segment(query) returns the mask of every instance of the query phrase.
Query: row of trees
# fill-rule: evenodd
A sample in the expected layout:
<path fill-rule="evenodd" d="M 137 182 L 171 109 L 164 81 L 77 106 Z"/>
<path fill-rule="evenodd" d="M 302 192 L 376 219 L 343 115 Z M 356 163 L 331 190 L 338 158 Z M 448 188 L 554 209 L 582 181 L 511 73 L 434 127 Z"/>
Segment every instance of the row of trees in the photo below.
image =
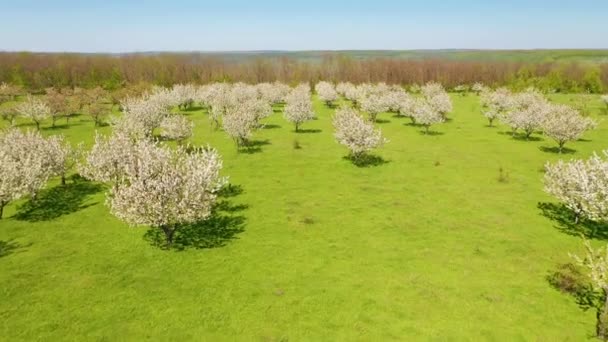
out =
<path fill-rule="evenodd" d="M 256 83 L 279 81 L 295 85 L 304 82 L 313 84 L 323 80 L 336 82 L 371 83 L 383 82 L 406 85 L 438 82 L 452 90 L 460 85 L 478 82 L 498 86 L 510 85 L 518 91 L 533 86 L 547 91 L 568 92 L 587 92 L 598 93 L 608 86 L 608 64 L 594 65 L 574 63 L 567 64 L 561 63 L 476 62 L 447 60 L 413 60 L 392 58 L 354 59 L 342 54 L 328 54 L 319 60 L 307 61 L 285 57 L 251 58 L 224 58 L 218 55 L 200 54 L 174 54 L 168 53 L 111 55 L 93 54 L 10 53 L 0 53 L 0 82 L 14 83 L 31 90 L 41 90 L 51 86 L 93 88 L 99 86 L 109 90 L 117 89 L 127 84 L 147 83 L 165 86 L 189 83 L 207 83 L 221 81 Z"/>
<path fill-rule="evenodd" d="M 513 136 L 520 131 L 527 140 L 535 132 L 539 131 L 556 141 L 558 145 L 558 151 L 561 153 L 565 144 L 570 141 L 574 141 L 580 138 L 584 132 L 595 127 L 597 123 L 590 118 L 582 116 L 577 110 L 569 106 L 561 104 L 554 104 L 547 100 L 541 93 L 534 89 L 519 93 L 513 93 L 504 87 L 495 90 L 485 89 L 481 92 L 481 104 L 484 109 L 483 114 L 488 120 L 489 126 L 493 126 L 495 120 L 499 120 L 504 124 L 511 128 Z"/>

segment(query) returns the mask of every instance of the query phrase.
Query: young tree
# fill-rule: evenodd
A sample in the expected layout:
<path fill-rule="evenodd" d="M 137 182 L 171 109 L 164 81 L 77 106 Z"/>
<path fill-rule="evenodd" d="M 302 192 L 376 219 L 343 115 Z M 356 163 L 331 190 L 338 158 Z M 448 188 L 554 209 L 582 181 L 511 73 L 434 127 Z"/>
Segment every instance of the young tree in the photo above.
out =
<path fill-rule="evenodd" d="M 490 128 L 491 126 L 492 128 L 494 120 L 499 119 L 503 117 L 508 113 L 512 106 L 512 94 L 508 89 L 504 88 L 500 88 L 494 91 L 485 91 L 481 92 L 481 96 L 480 101 L 483 108 L 486 108 L 483 112 L 484 116 L 488 119 Z"/>
<path fill-rule="evenodd" d="M 602 103 L 603 102 L 606 106 L 607 108 L 606 109 L 608 110 L 608 95 L 605 95 L 601 96 Z"/>
<path fill-rule="evenodd" d="M 88 110 L 88 114 L 92 119 L 94 122 L 94 126 L 97 127 L 102 125 L 104 120 L 109 114 L 108 108 L 107 108 L 102 104 L 98 102 L 94 102 L 89 106 Z"/>
<path fill-rule="evenodd" d="M 48 90 L 46 97 L 46 102 L 50 110 L 50 117 L 52 121 L 52 127 L 55 127 L 56 121 L 67 113 L 68 107 L 67 99 L 65 95 L 57 91 L 53 90 Z"/>
<path fill-rule="evenodd" d="M 576 260 L 578 264 L 585 268 L 594 290 L 600 292 L 600 297 L 603 302 L 602 308 L 598 309 L 596 331 L 598 337 L 604 341 L 608 340 L 608 246 L 594 250 L 589 241 L 584 240 L 584 245 L 587 253 L 583 259 L 575 255 L 570 255 Z"/>
<path fill-rule="evenodd" d="M 49 161 L 49 154 L 48 141 L 43 138 L 38 132 L 29 131 L 25 133 L 17 129 L 11 129 L 0 133 L 0 219 L 2 218 L 3 210 L 6 205 L 11 201 L 16 200 L 28 194 L 35 198 L 37 193 L 46 183 L 52 172 Z"/>
<path fill-rule="evenodd" d="M 446 92 L 441 84 L 431 82 L 421 87 L 421 93 L 423 97 L 427 104 L 433 108 L 433 110 L 441 115 L 445 121 L 447 114 L 453 110 L 453 106 L 450 98 L 448 93 Z"/>
<path fill-rule="evenodd" d="M 337 110 L 333 118 L 333 124 L 335 131 L 334 135 L 338 143 L 342 144 L 349 149 L 351 158 L 356 161 L 360 160 L 366 153 L 382 145 L 388 141 L 383 138 L 380 130 L 374 128 L 373 124 L 365 121 L 354 109 L 347 107 L 343 107 Z"/>
<path fill-rule="evenodd" d="M 315 87 L 315 91 L 316 91 L 320 99 L 324 101 L 329 108 L 333 107 L 333 103 L 338 99 L 338 94 L 333 85 L 328 82 L 322 81 L 317 83 Z"/>
<path fill-rule="evenodd" d="M 50 116 L 50 109 L 48 105 L 42 100 L 31 95 L 28 95 L 26 99 L 15 107 L 16 110 L 22 117 L 32 120 L 36 125 L 38 131 L 40 128 L 40 124 L 42 121 Z"/>
<path fill-rule="evenodd" d="M 587 130 L 593 128 L 596 124 L 592 119 L 582 116 L 574 109 L 565 105 L 550 105 L 548 110 L 541 124 L 541 128 L 545 134 L 553 139 L 558 143 L 559 149 L 559 153 L 561 153 L 565 143 L 569 141 L 576 141 Z"/>
<path fill-rule="evenodd" d="M 414 120 L 416 123 L 425 127 L 425 134 L 428 134 L 431 126 L 435 124 L 441 123 L 445 121 L 444 116 L 439 113 L 435 108 L 425 101 L 418 100 L 413 107 L 413 113 L 412 113 Z"/>
<path fill-rule="evenodd" d="M 47 146 L 49 163 L 51 172 L 52 175 L 60 177 L 62 186 L 66 184 L 66 176 L 75 166 L 82 150 L 80 145 L 77 149 L 73 148 L 69 142 L 65 141 L 64 137 L 60 135 L 56 135 L 48 138 L 47 141 L 48 145 Z"/>
<path fill-rule="evenodd" d="M 377 115 L 381 113 L 389 110 L 384 94 L 375 93 L 371 93 L 366 96 L 359 99 L 360 109 L 368 114 L 371 122 L 376 122 Z"/>
<path fill-rule="evenodd" d="M 286 100 L 286 105 L 284 111 L 284 117 L 295 125 L 295 131 L 298 132 L 301 124 L 307 121 L 313 120 L 315 116 L 312 106 L 312 103 L 310 97 L 310 88 L 306 85 L 301 85 L 292 90 L 292 91 Z"/>
<path fill-rule="evenodd" d="M 553 164 L 546 164 L 544 180 L 546 192 L 554 196 L 575 213 L 575 221 L 577 224 L 580 217 L 584 217 L 590 220 L 602 222 L 608 221 L 608 161 L 595 154 L 587 160 L 573 160 L 569 162 L 559 161 Z M 608 151 L 603 151 L 604 156 L 608 156 Z"/>
<path fill-rule="evenodd" d="M 222 122 L 224 131 L 233 139 L 236 144 L 237 148 L 247 145 L 251 136 L 253 130 L 258 127 L 255 113 L 246 106 L 240 106 L 225 114 Z"/>
<path fill-rule="evenodd" d="M 183 146 L 174 150 L 151 143 L 141 141 L 135 144 L 133 161 L 136 167 L 127 167 L 125 174 L 109 192 L 107 203 L 115 216 L 134 226 L 145 225 L 161 230 L 165 235 L 167 248 L 173 244 L 175 233 L 184 225 L 202 221 L 209 218 L 219 190 L 226 181 L 218 175 L 223 165 L 219 155 L 214 149 L 203 149 L 190 154 Z"/>
<path fill-rule="evenodd" d="M 520 93 L 513 97 L 512 111 L 502 117 L 504 123 L 511 127 L 514 136 L 518 129 L 524 130 L 524 135 L 527 141 L 533 132 L 541 128 L 541 125 L 544 120 L 549 108 L 548 102 L 546 100 L 540 93 L 533 91 L 526 91 L 528 92 Z"/>
<path fill-rule="evenodd" d="M 172 114 L 164 118 L 160 125 L 161 132 L 161 136 L 166 139 L 170 140 L 174 140 L 181 145 L 184 141 L 192 136 L 193 128 L 194 124 L 183 115 Z"/>
<path fill-rule="evenodd" d="M 120 131 L 117 131 L 107 137 L 96 133 L 95 138 L 95 142 L 91 150 L 84 154 L 84 162 L 78 164 L 78 171 L 81 176 L 93 181 L 116 184 L 120 178 L 125 177 L 127 168 L 135 164 L 134 159 L 136 155 L 135 148 L 136 140 L 131 136 Z"/>
<path fill-rule="evenodd" d="M 479 95 L 478 96 L 487 89 L 482 83 L 478 82 L 471 87 L 471 90 L 477 94 L 475 95 Z"/>

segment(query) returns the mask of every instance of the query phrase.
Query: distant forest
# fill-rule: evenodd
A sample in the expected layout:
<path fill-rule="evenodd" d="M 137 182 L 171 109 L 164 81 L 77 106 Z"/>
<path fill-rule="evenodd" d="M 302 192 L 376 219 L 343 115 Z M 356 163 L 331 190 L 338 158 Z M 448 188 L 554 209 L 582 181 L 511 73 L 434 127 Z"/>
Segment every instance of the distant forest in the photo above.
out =
<path fill-rule="evenodd" d="M 110 91 L 130 84 L 147 83 L 166 86 L 179 83 L 240 82 L 254 83 L 280 81 L 291 84 L 324 80 L 337 82 L 346 81 L 355 83 L 374 82 L 408 85 L 437 81 L 450 89 L 459 85 L 480 82 L 490 86 L 507 86 L 516 90 L 535 87 L 548 92 L 577 93 L 601 93 L 608 90 L 608 50 L 542 50 L 508 51 L 446 50 L 430 51 L 349 51 L 335 52 L 313 51 L 291 52 L 272 51 L 262 52 L 190 53 L 158 53 L 102 54 L 6 52 L 0 52 L 0 81 L 17 85 L 33 91 L 41 90 L 50 87 L 92 87 L 101 86 Z"/>

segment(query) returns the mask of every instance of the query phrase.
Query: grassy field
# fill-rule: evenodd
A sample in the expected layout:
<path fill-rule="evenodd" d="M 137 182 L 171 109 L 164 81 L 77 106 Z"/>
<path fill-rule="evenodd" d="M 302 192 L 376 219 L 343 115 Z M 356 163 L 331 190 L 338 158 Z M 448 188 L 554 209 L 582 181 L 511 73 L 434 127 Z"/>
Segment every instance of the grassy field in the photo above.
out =
<path fill-rule="evenodd" d="M 129 228 L 108 213 L 102 187 L 77 180 L 62 189 L 55 180 L 40 197 L 41 206 L 22 201 L 9 205 L 0 224 L 0 335 L 2 340 L 235 340 L 258 341 L 503 340 L 581 341 L 594 336 L 595 312 L 580 310 L 573 298 L 551 287 L 545 278 L 558 264 L 570 261 L 568 252 L 582 252 L 579 235 L 542 214 L 538 203 L 556 203 L 542 191 L 542 166 L 546 161 L 574 157 L 582 158 L 607 147 L 608 121 L 579 141 L 568 145 L 572 152 L 561 156 L 547 150 L 556 144 L 545 138 L 529 141 L 512 139 L 506 127 L 487 128 L 475 96 L 453 96 L 455 108 L 450 122 L 437 126 L 433 135 L 425 136 L 407 120 L 382 113 L 378 125 L 390 142 L 376 153 L 386 162 L 361 169 L 343 158 L 347 151 L 334 141 L 330 117 L 333 111 L 315 101 L 318 120 L 304 124 L 305 132 L 296 134 L 278 111 L 255 136 L 256 148 L 240 154 L 224 132 L 211 130 L 203 110 L 190 111 L 186 115 L 196 123 L 195 144 L 208 144 L 220 150 L 233 190 L 222 197 L 216 214 L 207 226 L 184 235 L 182 243 L 191 245 L 183 251 L 165 251 L 153 245 L 146 228 Z M 93 143 L 94 124 L 84 117 L 76 118 L 70 126 L 43 132 L 65 134 L 73 142 Z M 592 115 L 601 119 L 599 98 L 594 98 Z M 570 102 L 570 95 L 555 95 L 554 101 Z M 506 180 L 498 181 L 501 167 Z M 294 140 L 302 146 L 294 150 Z"/>

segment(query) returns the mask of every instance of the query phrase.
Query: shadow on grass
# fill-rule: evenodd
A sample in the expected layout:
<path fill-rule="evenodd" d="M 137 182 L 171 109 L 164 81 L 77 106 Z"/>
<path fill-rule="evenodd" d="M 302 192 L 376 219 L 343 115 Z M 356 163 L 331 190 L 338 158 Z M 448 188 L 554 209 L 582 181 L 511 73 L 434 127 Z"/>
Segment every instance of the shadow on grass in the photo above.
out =
<path fill-rule="evenodd" d="M 18 243 L 11 240 L 6 241 L 0 240 L 0 258 L 12 254 L 19 249 L 23 248 L 25 246 L 22 246 Z"/>
<path fill-rule="evenodd" d="M 254 140 L 248 141 L 246 145 L 240 147 L 238 151 L 240 152 L 238 153 L 253 154 L 262 152 L 262 146 L 271 145 L 270 141 L 268 139 L 264 140 Z"/>
<path fill-rule="evenodd" d="M 233 205 L 227 198 L 235 197 L 243 193 L 242 187 L 233 185 L 228 185 L 221 190 L 218 194 L 219 201 L 213 207 L 211 216 L 203 221 L 192 224 L 187 224 L 182 226 L 175 232 L 174 241 L 170 248 L 179 251 L 189 249 L 203 249 L 223 247 L 230 241 L 236 239 L 238 234 L 244 231 L 245 221 L 245 216 L 236 214 L 249 208 L 246 204 Z M 148 241 L 151 245 L 161 248 L 166 249 L 165 234 L 159 229 L 151 228 L 144 234 L 144 239 Z"/>
<path fill-rule="evenodd" d="M 282 126 L 275 124 L 265 124 L 261 127 L 264 129 L 278 129 L 282 127 Z"/>
<path fill-rule="evenodd" d="M 21 206 L 18 212 L 13 218 L 24 221 L 33 222 L 52 220 L 62 216 L 70 214 L 96 204 L 96 203 L 85 205 L 83 203 L 87 197 L 96 193 L 102 190 L 102 186 L 97 184 L 82 180 L 76 180 L 65 185 L 61 185 L 41 191 L 35 200 L 30 200 Z"/>
<path fill-rule="evenodd" d="M 299 130 L 294 132 L 298 134 L 316 133 L 320 133 L 323 131 L 320 129 L 297 129 Z"/>
<path fill-rule="evenodd" d="M 560 231 L 567 234 L 577 236 L 583 236 L 589 239 L 595 239 L 608 240 L 608 225 L 587 220 L 581 218 L 577 224 L 575 221 L 576 216 L 573 211 L 564 206 L 564 205 L 552 203 L 538 203 L 538 207 L 541 211 L 542 215 L 558 223 L 555 227 Z"/>
<path fill-rule="evenodd" d="M 512 131 L 501 131 L 497 134 L 506 135 L 510 137 L 514 140 L 521 141 L 543 141 L 544 139 L 538 136 L 529 136 L 527 139 L 524 133 L 522 133 L 516 132 L 514 135 Z"/>
<path fill-rule="evenodd" d="M 428 131 L 423 130 L 418 132 L 422 135 L 433 136 L 440 136 L 445 134 L 445 133 L 437 131 L 430 130 Z"/>
<path fill-rule="evenodd" d="M 367 154 L 357 157 L 356 159 L 353 155 L 344 156 L 343 159 L 350 161 L 354 165 L 358 167 L 368 167 L 377 166 L 389 163 L 390 161 L 386 160 L 379 156 Z"/>
<path fill-rule="evenodd" d="M 384 124 L 389 123 L 392 121 L 385 119 L 377 119 L 376 118 L 375 123 L 380 124 Z"/>
<path fill-rule="evenodd" d="M 549 272 L 546 277 L 547 282 L 554 288 L 573 297 L 581 309 L 585 311 L 594 308 L 599 309 L 600 297 L 593 289 L 586 275 L 579 265 L 571 263 L 566 263 L 557 266 L 555 270 Z"/>
<path fill-rule="evenodd" d="M 69 129 L 70 127 L 70 125 L 66 124 L 56 124 L 55 126 L 41 127 L 41 131 L 49 131 L 62 130 Z"/>
<path fill-rule="evenodd" d="M 577 152 L 575 151 L 577 150 L 564 147 L 562 149 L 560 153 L 559 147 L 555 146 L 550 147 L 544 146 L 540 146 L 539 149 L 540 150 L 547 153 L 562 154 L 573 154 Z"/>

